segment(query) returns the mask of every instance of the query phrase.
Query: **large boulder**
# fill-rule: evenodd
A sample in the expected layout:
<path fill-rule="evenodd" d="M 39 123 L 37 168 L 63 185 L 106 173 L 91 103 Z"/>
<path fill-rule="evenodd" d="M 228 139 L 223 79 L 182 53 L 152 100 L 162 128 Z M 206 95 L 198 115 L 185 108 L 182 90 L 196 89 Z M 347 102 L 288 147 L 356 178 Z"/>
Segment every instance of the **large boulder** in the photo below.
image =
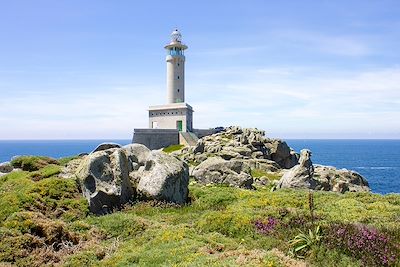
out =
<path fill-rule="evenodd" d="M 189 172 L 188 167 L 184 162 L 166 154 L 161 151 L 152 151 L 146 161 L 145 166 L 132 174 L 140 179 L 137 186 L 137 191 L 139 198 L 147 200 L 148 199 L 167 201 L 183 204 L 187 201 L 188 194 Z"/>
<path fill-rule="evenodd" d="M 290 149 L 286 142 L 278 139 L 272 139 L 264 145 L 269 149 L 270 157 L 272 160 L 276 162 L 283 168 L 289 169 L 298 164 L 298 157 L 294 151 Z"/>
<path fill-rule="evenodd" d="M 93 213 L 100 214 L 107 213 L 134 199 L 167 201 L 181 204 L 187 202 L 188 190 L 188 182 L 189 178 L 187 165 L 178 159 L 161 151 L 152 151 L 140 144 L 132 144 L 119 148 L 112 148 L 92 153 L 82 159 L 80 164 L 75 174 L 81 183 L 82 190 L 84 195 L 88 200 L 90 209 Z M 74 166 L 70 166 L 70 170 L 74 168 Z"/>
<path fill-rule="evenodd" d="M 252 188 L 253 179 L 250 173 L 250 168 L 248 164 L 243 160 L 234 159 L 230 160 L 225 160 L 220 157 L 211 157 L 204 161 L 196 167 L 194 169 L 192 173 L 193 177 L 199 182 L 203 184 L 223 184 L 237 187 L 246 188 Z"/>
<path fill-rule="evenodd" d="M 316 184 L 315 180 L 313 179 L 314 169 L 311 159 L 311 151 L 307 149 L 302 149 L 300 155 L 299 164 L 295 166 L 285 173 L 278 183 L 277 188 L 315 188 Z"/>
<path fill-rule="evenodd" d="M 117 208 L 121 205 L 133 199 L 135 191 L 129 177 L 130 164 L 126 155 L 123 150 L 117 149 L 109 149 L 92 153 L 85 158 L 83 160 L 77 171 L 76 176 L 80 180 L 83 193 L 89 203 L 90 210 L 94 213 L 99 214 L 103 214 L 111 212 L 115 208 Z"/>

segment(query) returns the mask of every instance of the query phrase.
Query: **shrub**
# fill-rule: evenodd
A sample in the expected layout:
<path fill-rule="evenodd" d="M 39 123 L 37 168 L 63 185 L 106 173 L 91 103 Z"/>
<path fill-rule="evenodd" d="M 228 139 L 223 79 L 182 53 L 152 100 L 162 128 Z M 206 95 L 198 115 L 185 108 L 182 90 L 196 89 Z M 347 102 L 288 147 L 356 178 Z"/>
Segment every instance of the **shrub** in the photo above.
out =
<path fill-rule="evenodd" d="M 14 172 L 0 178 L 0 184 L 0 223 L 13 213 L 20 211 L 35 211 L 40 212 L 49 217 L 54 218 L 62 218 L 70 221 L 85 217 L 88 212 L 88 204 L 79 191 L 76 181 L 69 179 L 56 178 L 52 177 L 38 181 L 31 181 L 31 173 L 25 172 Z"/>
<path fill-rule="evenodd" d="M 39 181 L 39 180 L 47 178 L 58 175 L 61 171 L 61 167 L 58 165 L 50 164 L 36 171 L 30 173 L 31 179 L 35 181 Z"/>
<path fill-rule="evenodd" d="M 251 215 L 243 212 L 239 213 L 235 211 L 209 211 L 199 218 L 196 224 L 197 228 L 201 231 L 210 232 L 218 232 L 227 236 L 232 237 L 243 237 L 248 235 L 253 236 L 254 232 L 254 229 L 251 223 Z"/>
<path fill-rule="evenodd" d="M 60 258 L 65 254 L 71 253 L 72 247 L 77 246 L 80 240 L 80 236 L 70 231 L 66 228 L 66 224 L 61 221 L 55 220 L 51 220 L 39 213 L 35 212 L 17 212 L 8 218 L 0 229 L 0 262 L 5 262 L 14 263 L 17 265 L 25 265 L 27 260 L 32 265 L 40 266 L 60 261 Z"/>
<path fill-rule="evenodd" d="M 304 257 L 305 254 L 312 248 L 320 243 L 322 238 L 320 227 L 321 226 L 317 226 L 314 230 L 309 229 L 307 234 L 302 232 L 296 236 L 293 240 L 290 241 L 292 248 L 291 252 L 295 255 L 299 257 Z"/>
<path fill-rule="evenodd" d="M 347 224 L 333 224 L 328 229 L 328 233 L 326 241 L 327 246 L 334 249 L 338 249 L 351 256 L 362 261 L 363 265 L 370 266 L 390 266 L 395 264 L 400 257 L 400 248 L 399 244 L 395 242 L 387 235 L 372 227 L 369 227 L 365 225 Z"/>
<path fill-rule="evenodd" d="M 36 171 L 50 164 L 54 164 L 59 165 L 58 161 L 54 159 L 49 157 L 39 156 L 21 156 L 16 158 L 11 161 L 11 165 L 15 168 L 20 168 L 25 171 Z"/>

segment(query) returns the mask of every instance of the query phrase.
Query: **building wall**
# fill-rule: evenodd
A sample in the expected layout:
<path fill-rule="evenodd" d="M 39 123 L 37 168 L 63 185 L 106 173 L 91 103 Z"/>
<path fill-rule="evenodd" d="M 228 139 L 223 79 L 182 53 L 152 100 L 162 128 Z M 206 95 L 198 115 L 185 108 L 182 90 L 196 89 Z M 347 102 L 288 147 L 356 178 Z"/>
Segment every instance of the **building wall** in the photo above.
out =
<path fill-rule="evenodd" d="M 184 69 L 185 57 L 182 55 L 177 55 L 173 56 L 169 55 L 166 57 L 167 65 L 167 103 L 180 103 L 185 101 L 184 75 Z"/>
<path fill-rule="evenodd" d="M 174 145 L 179 144 L 179 132 L 174 129 L 134 129 L 134 133 L 132 143 L 137 143 L 142 144 L 152 150 L 170 146 L 170 145 Z"/>
<path fill-rule="evenodd" d="M 153 110 L 149 110 L 149 128 L 153 128 L 154 122 L 157 122 L 157 129 L 177 129 L 177 121 L 182 120 L 182 131 L 186 132 L 192 130 L 192 111 L 188 109 L 184 108 L 185 109 L 175 109 Z"/>

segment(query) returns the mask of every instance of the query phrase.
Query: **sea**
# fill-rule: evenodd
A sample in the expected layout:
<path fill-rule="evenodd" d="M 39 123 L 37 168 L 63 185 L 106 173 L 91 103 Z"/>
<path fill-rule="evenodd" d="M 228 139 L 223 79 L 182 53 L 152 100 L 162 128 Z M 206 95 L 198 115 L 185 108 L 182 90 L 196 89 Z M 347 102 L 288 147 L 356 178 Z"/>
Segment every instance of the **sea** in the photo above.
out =
<path fill-rule="evenodd" d="M 396 193 L 400 193 L 400 140 L 338 140 L 296 139 L 290 139 L 286 141 L 290 147 L 299 152 L 301 149 L 306 148 L 312 150 L 312 163 L 332 166 L 356 171 L 365 177 L 369 182 L 372 192 L 380 194 Z M 13 156 L 22 155 L 44 155 L 57 158 L 76 155 L 80 153 L 87 153 L 91 151 L 99 144 L 103 142 L 114 142 L 122 145 L 129 144 L 132 140 L 22 140 L 0 140 L 0 162 L 10 161 Z"/>

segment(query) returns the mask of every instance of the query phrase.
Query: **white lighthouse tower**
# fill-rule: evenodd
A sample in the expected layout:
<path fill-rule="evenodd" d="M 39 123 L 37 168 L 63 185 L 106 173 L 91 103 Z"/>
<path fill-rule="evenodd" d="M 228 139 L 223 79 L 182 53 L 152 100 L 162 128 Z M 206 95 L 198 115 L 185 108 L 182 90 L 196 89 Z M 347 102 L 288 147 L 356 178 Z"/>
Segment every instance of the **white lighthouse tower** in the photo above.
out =
<path fill-rule="evenodd" d="M 149 106 L 149 128 L 154 129 L 175 129 L 181 132 L 192 132 L 193 128 L 193 108 L 185 102 L 185 59 L 184 52 L 188 47 L 182 43 L 182 34 L 176 29 L 171 34 L 171 38 L 170 43 L 165 46 L 167 53 L 166 59 L 167 65 L 167 105 Z"/>
<path fill-rule="evenodd" d="M 182 35 L 177 29 L 172 32 L 171 37 L 171 41 L 168 45 L 164 46 L 167 51 L 166 61 L 167 63 L 167 100 L 169 104 L 185 102 L 185 80 L 184 73 L 185 61 L 184 50 L 188 48 L 186 45 L 182 44 Z"/>

